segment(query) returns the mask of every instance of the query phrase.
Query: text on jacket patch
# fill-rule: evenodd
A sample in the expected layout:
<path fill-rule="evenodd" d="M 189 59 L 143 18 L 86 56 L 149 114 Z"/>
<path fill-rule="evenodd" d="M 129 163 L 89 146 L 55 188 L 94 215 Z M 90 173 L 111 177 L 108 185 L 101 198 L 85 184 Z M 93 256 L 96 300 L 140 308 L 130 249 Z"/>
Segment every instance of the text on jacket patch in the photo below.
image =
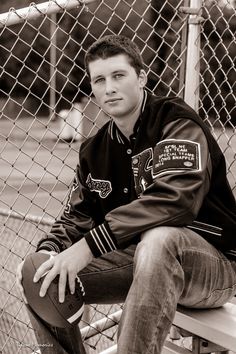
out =
<path fill-rule="evenodd" d="M 100 197 L 103 198 L 105 198 L 111 193 L 112 189 L 111 182 L 107 180 L 97 179 L 92 178 L 90 172 L 87 178 L 86 183 L 90 190 L 93 191 L 98 192 Z"/>
<path fill-rule="evenodd" d="M 152 183 L 154 179 L 164 174 L 172 173 L 190 170 L 194 170 L 197 171 L 201 169 L 201 165 L 200 144 L 189 140 L 169 139 L 160 142 L 153 148 L 149 148 L 132 157 L 132 166 L 135 184 L 136 193 L 139 195 Z"/>

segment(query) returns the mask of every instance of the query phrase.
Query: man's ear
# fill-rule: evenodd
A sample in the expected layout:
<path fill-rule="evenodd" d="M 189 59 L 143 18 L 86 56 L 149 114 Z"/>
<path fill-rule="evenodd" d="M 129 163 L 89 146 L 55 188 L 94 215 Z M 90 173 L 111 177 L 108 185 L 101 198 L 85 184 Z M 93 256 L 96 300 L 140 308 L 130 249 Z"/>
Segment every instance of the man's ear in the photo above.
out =
<path fill-rule="evenodd" d="M 141 69 L 139 75 L 139 77 L 140 87 L 144 87 L 146 85 L 147 81 L 147 75 L 144 69 Z"/>

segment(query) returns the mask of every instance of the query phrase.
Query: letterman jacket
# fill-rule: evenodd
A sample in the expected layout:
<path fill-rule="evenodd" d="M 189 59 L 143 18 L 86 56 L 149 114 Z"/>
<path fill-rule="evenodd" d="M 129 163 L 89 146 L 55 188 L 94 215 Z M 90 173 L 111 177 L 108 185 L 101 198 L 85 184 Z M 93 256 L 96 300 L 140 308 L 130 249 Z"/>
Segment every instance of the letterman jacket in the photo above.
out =
<path fill-rule="evenodd" d="M 196 113 L 180 98 L 156 97 L 144 91 L 144 99 L 141 114 L 134 128 L 134 132 L 128 141 L 112 120 L 105 124 L 96 135 L 86 140 L 81 146 L 75 179 L 69 195 L 68 202 L 60 218 L 54 224 L 50 233 L 39 242 L 37 250 L 44 249 L 60 252 L 84 237 L 95 257 L 117 249 L 121 249 L 139 241 L 140 234 L 146 230 L 159 226 L 189 227 L 221 250 L 234 256 L 236 247 L 236 202 L 226 177 L 225 158 L 207 127 Z"/>

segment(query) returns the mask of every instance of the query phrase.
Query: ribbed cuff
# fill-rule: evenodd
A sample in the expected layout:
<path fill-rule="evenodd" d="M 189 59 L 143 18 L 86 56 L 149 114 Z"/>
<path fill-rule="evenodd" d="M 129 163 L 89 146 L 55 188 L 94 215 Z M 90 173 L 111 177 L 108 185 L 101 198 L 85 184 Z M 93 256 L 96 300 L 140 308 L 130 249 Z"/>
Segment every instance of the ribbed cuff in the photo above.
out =
<path fill-rule="evenodd" d="M 85 238 L 94 256 L 94 257 L 98 257 L 109 252 L 113 251 L 117 249 L 117 244 L 116 240 L 109 227 L 107 222 L 104 222 L 104 223 L 91 230 L 87 233 L 85 234 Z"/>
<path fill-rule="evenodd" d="M 48 240 L 44 240 L 46 241 L 42 241 L 37 247 L 36 251 L 43 250 L 51 251 L 55 251 L 56 253 L 60 253 L 60 249 L 58 245 L 52 241 Z"/>

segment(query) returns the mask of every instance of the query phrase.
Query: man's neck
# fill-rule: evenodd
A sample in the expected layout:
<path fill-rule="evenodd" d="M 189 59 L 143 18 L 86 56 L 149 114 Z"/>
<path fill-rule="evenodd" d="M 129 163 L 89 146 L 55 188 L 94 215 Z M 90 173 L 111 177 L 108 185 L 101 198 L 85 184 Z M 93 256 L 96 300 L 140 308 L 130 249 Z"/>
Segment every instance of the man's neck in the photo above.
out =
<path fill-rule="evenodd" d="M 124 116 L 120 118 L 118 118 L 114 117 L 113 119 L 116 124 L 125 137 L 129 140 L 130 136 L 133 134 L 134 130 L 135 123 L 136 123 L 140 115 L 141 111 L 142 104 L 143 100 L 144 93 L 143 90 L 140 96 L 140 100 L 139 103 L 133 112 L 130 112 L 126 117 Z"/>

